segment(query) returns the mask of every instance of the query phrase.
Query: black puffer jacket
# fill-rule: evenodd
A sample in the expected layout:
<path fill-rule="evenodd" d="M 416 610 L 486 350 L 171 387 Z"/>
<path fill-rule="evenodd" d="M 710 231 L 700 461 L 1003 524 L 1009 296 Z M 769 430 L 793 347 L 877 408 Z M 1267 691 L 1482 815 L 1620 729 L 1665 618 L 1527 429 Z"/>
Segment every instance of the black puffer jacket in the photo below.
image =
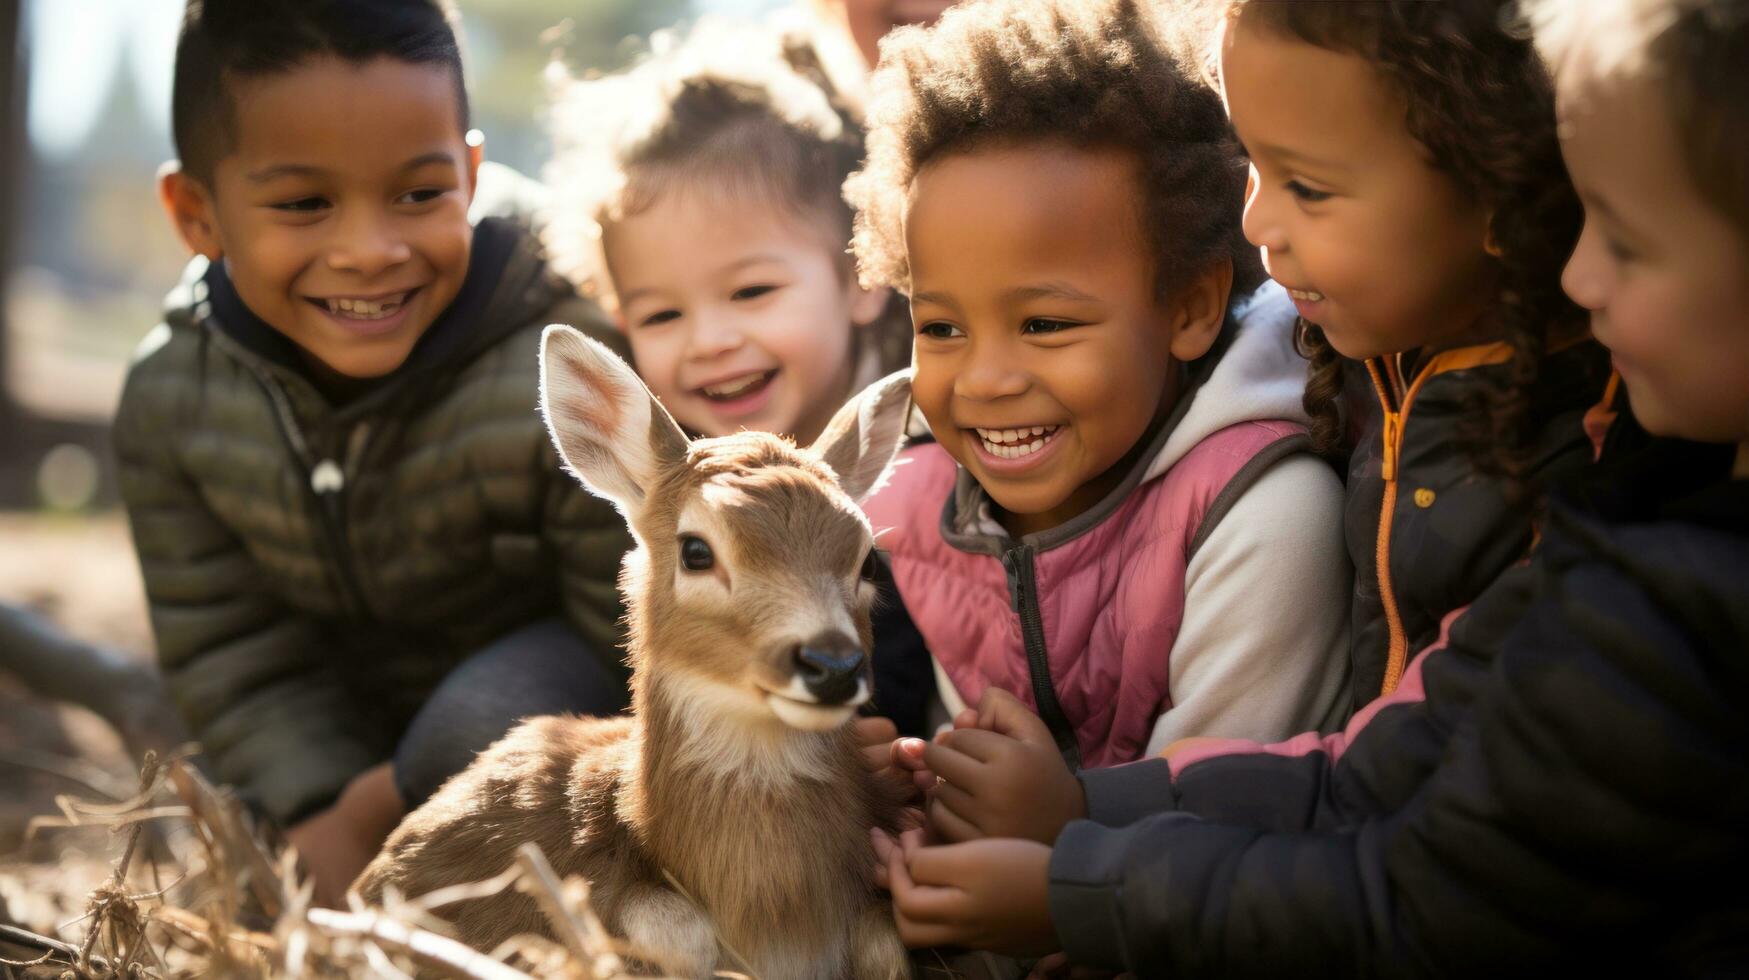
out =
<path fill-rule="evenodd" d="M 567 322 L 616 347 L 621 342 L 597 309 L 548 271 L 533 237 L 501 218 L 479 223 L 469 273 L 458 296 L 397 372 L 340 405 L 311 382 L 295 349 L 241 306 L 221 269 L 196 261 L 130 373 L 113 431 L 123 492 L 142 566 L 162 666 L 176 703 L 220 775 L 280 822 L 292 822 L 329 802 L 352 775 L 383 759 L 438 681 L 466 655 L 512 628 L 562 611 L 604 657 L 620 662 L 618 567 L 630 543 L 619 515 L 561 470 L 537 410 L 539 333 L 548 322 Z"/>
<path fill-rule="evenodd" d="M 1112 771 L 1087 789 L 1096 819 L 1066 828 L 1052 857 L 1052 903 L 1059 934 L 1074 960 L 1155 977 L 1552 975 L 1556 966 L 1633 976 L 1739 976 L 1749 969 L 1749 904 L 1741 885 L 1749 871 L 1749 644 L 1749 483 L 1723 479 L 1731 457 L 1723 448 L 1660 442 L 1554 505 L 1537 559 L 1506 574 L 1407 672 L 1402 692 L 1359 717 L 1346 736 L 1281 746 L 1269 753 L 1227 754 L 1184 768 L 1174 785 L 1160 760 Z"/>
<path fill-rule="evenodd" d="M 1454 451 L 1460 427 L 1473 411 L 1468 403 L 1478 388 L 1508 368 L 1511 347 L 1498 343 L 1446 350 L 1428 358 L 1407 378 L 1393 358 L 1377 358 L 1349 370 L 1349 389 L 1371 388 L 1375 397 L 1352 399 L 1361 406 L 1361 435 L 1351 457 L 1345 497 L 1344 526 L 1355 577 L 1351 623 L 1353 709 L 1394 690 L 1411 656 L 1438 637 L 1441 622 L 1450 611 L 1467 606 L 1509 566 L 1525 557 L 1532 545 L 1539 508 L 1513 496 L 1507 478 L 1482 474 L 1464 452 Z M 1548 356 L 1538 378 L 1545 415 L 1523 481 L 1533 494 L 1592 461 L 1592 449 L 1580 423 L 1585 411 L 1602 397 L 1608 373 L 1607 352 L 1589 339 Z"/>

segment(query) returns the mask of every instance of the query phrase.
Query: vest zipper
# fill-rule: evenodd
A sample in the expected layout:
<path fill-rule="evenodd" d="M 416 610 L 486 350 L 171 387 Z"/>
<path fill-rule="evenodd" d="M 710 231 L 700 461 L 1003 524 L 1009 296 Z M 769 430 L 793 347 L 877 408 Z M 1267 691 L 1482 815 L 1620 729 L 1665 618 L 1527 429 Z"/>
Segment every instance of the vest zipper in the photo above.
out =
<path fill-rule="evenodd" d="M 1080 753 L 1075 735 L 1057 698 L 1051 676 L 1042 618 L 1037 595 L 1033 547 L 1020 545 L 1005 552 L 1002 557 L 1010 592 L 1012 607 L 1019 617 L 1032 689 L 1040 715 L 1051 732 L 1061 755 L 1072 771 L 1080 769 Z"/>

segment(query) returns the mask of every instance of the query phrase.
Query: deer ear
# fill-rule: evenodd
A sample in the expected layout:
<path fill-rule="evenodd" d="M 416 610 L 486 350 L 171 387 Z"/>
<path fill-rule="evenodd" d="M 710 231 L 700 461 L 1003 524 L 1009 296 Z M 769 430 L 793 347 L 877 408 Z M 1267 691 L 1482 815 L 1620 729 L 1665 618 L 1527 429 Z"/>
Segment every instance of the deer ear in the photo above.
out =
<path fill-rule="evenodd" d="M 615 503 L 628 516 L 641 508 L 646 492 L 663 468 L 684 456 L 688 442 L 681 430 L 627 363 L 611 349 L 566 325 L 549 325 L 542 334 L 540 395 L 542 412 L 554 444 L 567 467 L 590 491 Z"/>
<path fill-rule="evenodd" d="M 840 409 L 810 449 L 838 475 L 841 486 L 847 495 L 860 502 L 880 486 L 904 435 L 910 407 L 910 374 L 905 370 L 875 382 Z"/>

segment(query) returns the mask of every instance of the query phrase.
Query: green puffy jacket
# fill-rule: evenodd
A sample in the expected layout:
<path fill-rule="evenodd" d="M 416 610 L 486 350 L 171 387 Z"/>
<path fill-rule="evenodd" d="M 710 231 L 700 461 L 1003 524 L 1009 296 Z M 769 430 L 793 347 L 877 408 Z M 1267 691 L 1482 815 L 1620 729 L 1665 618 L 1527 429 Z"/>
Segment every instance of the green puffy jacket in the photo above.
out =
<path fill-rule="evenodd" d="M 255 336 L 214 314 L 213 277 L 196 259 L 130 371 L 114 427 L 121 486 L 141 563 L 162 667 L 174 700 L 219 776 L 285 825 L 329 804 L 352 776 L 385 758 L 436 684 L 467 655 L 510 629 L 561 612 L 603 656 L 622 664 L 618 568 L 630 541 L 619 515 L 562 470 L 538 413 L 538 335 L 548 322 L 567 322 L 624 351 L 601 312 L 548 270 L 534 238 L 503 219 L 486 219 L 476 230 L 475 263 L 460 296 L 399 371 L 337 407 L 313 384 L 283 338 Z M 479 267 L 487 238 L 499 273 Z M 468 316 L 452 316 L 472 290 Z"/>

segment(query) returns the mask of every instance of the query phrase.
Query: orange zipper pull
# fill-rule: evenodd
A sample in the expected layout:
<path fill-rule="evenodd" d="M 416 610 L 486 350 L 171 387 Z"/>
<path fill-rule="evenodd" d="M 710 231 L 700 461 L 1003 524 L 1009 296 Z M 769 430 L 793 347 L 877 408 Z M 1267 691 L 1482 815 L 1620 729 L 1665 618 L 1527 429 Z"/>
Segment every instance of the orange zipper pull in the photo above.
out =
<path fill-rule="evenodd" d="M 1388 411 L 1384 415 L 1383 438 L 1383 455 L 1381 467 L 1382 478 L 1387 482 L 1395 482 L 1396 476 L 1401 434 L 1401 414 Z"/>

